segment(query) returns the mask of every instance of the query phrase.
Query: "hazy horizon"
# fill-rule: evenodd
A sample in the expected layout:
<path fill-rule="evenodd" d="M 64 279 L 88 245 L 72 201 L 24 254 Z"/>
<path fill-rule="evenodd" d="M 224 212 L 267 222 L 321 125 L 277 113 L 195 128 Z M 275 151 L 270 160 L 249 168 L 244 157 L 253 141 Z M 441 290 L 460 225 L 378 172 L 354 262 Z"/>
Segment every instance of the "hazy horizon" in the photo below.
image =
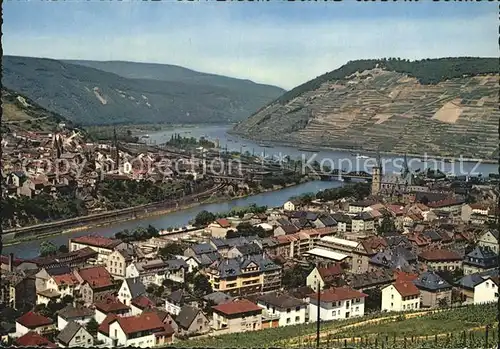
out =
<path fill-rule="evenodd" d="M 422 3 L 259 3 L 238 4 L 210 2 L 202 3 L 135 2 L 128 3 L 78 2 L 3 2 L 3 54 L 67 60 L 115 61 L 173 65 L 200 72 L 227 76 L 290 89 L 320 75 L 338 68 L 349 61 L 361 59 L 396 58 L 415 60 L 427 58 L 460 57 L 497 57 L 497 7 L 495 3 Z"/>

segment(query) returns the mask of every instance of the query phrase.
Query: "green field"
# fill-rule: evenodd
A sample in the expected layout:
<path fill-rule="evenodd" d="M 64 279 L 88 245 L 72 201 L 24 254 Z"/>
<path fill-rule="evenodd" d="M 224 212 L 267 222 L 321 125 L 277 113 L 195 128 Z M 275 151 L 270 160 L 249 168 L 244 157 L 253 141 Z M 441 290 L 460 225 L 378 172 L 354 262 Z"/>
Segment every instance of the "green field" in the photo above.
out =
<path fill-rule="evenodd" d="M 373 314 L 361 318 L 329 322 L 321 325 L 321 346 L 330 348 L 343 347 L 345 343 L 359 347 L 375 347 L 375 343 L 381 348 L 382 342 L 387 341 L 384 348 L 397 347 L 403 347 L 403 339 L 407 338 L 407 348 L 433 347 L 444 348 L 453 343 L 462 343 L 462 336 L 467 335 L 468 348 L 476 348 L 484 343 L 485 325 L 494 325 L 490 331 L 490 342 L 493 343 L 493 337 L 496 326 L 497 309 L 494 304 L 487 305 L 471 306 L 443 310 L 429 314 L 422 313 L 417 317 L 417 313 L 406 314 L 384 313 Z M 176 343 L 177 347 L 201 347 L 226 348 L 251 347 L 255 348 L 284 347 L 302 347 L 315 345 L 315 338 L 316 324 L 283 327 L 252 332 L 223 335 L 210 338 L 193 339 Z"/>

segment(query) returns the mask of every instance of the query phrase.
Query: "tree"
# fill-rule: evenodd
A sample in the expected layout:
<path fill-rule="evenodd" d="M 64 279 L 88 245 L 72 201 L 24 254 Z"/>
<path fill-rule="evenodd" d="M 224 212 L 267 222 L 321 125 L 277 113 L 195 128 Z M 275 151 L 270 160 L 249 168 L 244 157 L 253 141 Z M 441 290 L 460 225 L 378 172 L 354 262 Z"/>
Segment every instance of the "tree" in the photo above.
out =
<path fill-rule="evenodd" d="M 202 297 L 213 292 L 212 287 L 207 277 L 202 274 L 197 274 L 194 278 L 193 284 L 194 292 L 198 297 Z"/>
<path fill-rule="evenodd" d="M 86 329 L 91 335 L 95 337 L 97 334 L 99 325 L 93 316 L 86 325 Z"/>
<path fill-rule="evenodd" d="M 176 255 L 183 255 L 185 248 L 185 246 L 179 243 L 173 243 L 166 245 L 166 246 L 159 249 L 158 254 L 160 256 L 167 259 L 171 258 Z"/>
<path fill-rule="evenodd" d="M 60 245 L 58 249 L 59 252 L 62 253 L 68 253 L 69 251 L 68 247 L 66 246 L 68 245 Z"/>
<path fill-rule="evenodd" d="M 199 227 L 201 226 L 205 226 L 209 224 L 215 220 L 215 215 L 212 213 L 205 210 L 204 210 L 200 212 L 199 212 L 195 218 L 195 220 L 194 225 Z"/>
<path fill-rule="evenodd" d="M 62 298 L 61 302 L 66 305 L 71 304 L 73 303 L 74 299 L 74 297 L 70 295 L 66 295 Z"/>
<path fill-rule="evenodd" d="M 159 232 L 158 229 L 157 229 L 151 225 L 148 225 L 148 226 L 147 230 L 148 236 L 152 237 L 156 237 L 159 236 Z"/>
<path fill-rule="evenodd" d="M 441 307 L 446 307 L 448 306 L 448 302 L 447 298 L 440 298 L 438 301 L 438 306 Z"/>
<path fill-rule="evenodd" d="M 379 227 L 377 227 L 377 231 L 378 235 L 385 235 L 385 234 L 394 232 L 397 230 L 394 223 L 393 219 L 389 216 L 385 215 Z"/>
<path fill-rule="evenodd" d="M 40 252 L 41 257 L 53 255 L 57 252 L 57 248 L 52 242 L 48 241 L 44 241 L 40 243 L 39 253 Z"/>

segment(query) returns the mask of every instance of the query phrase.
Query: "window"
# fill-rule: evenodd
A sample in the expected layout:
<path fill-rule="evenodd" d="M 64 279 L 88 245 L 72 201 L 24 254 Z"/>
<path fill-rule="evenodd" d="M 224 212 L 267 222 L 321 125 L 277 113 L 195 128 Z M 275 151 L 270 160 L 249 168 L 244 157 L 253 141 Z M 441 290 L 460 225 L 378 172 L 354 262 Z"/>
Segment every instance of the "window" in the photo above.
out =
<path fill-rule="evenodd" d="M 287 308 L 287 313 L 290 313 L 291 311 L 291 309 L 289 308 Z"/>
<path fill-rule="evenodd" d="M 357 305 L 355 308 L 355 311 L 359 311 L 359 307 Z"/>
<path fill-rule="evenodd" d="M 80 336 L 76 336 L 75 338 L 75 342 L 80 342 L 81 341 L 81 337 Z"/>
<path fill-rule="evenodd" d="M 300 317 L 298 316 L 295 317 L 295 322 L 299 322 L 300 321 Z"/>
<path fill-rule="evenodd" d="M 391 299 L 394 299 L 394 295 L 392 293 L 391 295 Z"/>
<path fill-rule="evenodd" d="M 295 309 L 296 311 L 300 311 L 301 307 L 299 306 L 298 305 Z"/>
<path fill-rule="evenodd" d="M 197 323 L 200 324 L 204 323 L 203 322 L 203 320 L 201 317 L 197 319 Z"/>
<path fill-rule="evenodd" d="M 291 319 L 289 318 L 287 318 L 286 321 L 287 324 L 291 323 Z"/>
<path fill-rule="evenodd" d="M 357 298 L 356 301 L 356 303 L 359 303 L 360 302 L 360 298 Z"/>
<path fill-rule="evenodd" d="M 391 307 L 393 307 L 393 303 L 391 301 Z"/>
<path fill-rule="evenodd" d="M 406 308 L 406 305 L 403 305 L 403 310 L 407 309 Z"/>

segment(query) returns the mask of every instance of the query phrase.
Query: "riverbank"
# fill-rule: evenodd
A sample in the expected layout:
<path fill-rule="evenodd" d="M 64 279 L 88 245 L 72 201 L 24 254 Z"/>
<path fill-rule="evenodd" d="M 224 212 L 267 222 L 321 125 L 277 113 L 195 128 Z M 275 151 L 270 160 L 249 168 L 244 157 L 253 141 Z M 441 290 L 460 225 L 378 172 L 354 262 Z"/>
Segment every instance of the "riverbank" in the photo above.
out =
<path fill-rule="evenodd" d="M 184 205 L 180 205 L 176 207 L 162 208 L 161 207 L 155 208 L 136 214 L 132 217 L 118 217 L 112 220 L 90 222 L 89 224 L 77 226 L 59 231 L 54 231 L 27 237 L 15 238 L 3 242 L 3 246 L 6 247 L 21 244 L 30 241 L 44 239 L 98 228 L 125 222 L 144 219 L 164 215 L 175 212 L 186 210 L 197 207 L 201 205 L 214 204 L 235 201 L 240 199 L 249 198 L 261 194 L 279 191 L 284 189 L 289 188 L 308 182 L 313 180 L 309 179 L 298 184 L 290 184 L 283 187 L 270 189 L 264 189 L 256 193 L 231 197 L 226 197 L 210 198 L 205 200 L 199 201 Z M 161 230 L 161 229 L 167 227 L 155 227 Z M 78 217 L 82 219 L 88 216 Z M 136 207 L 140 209 L 142 207 Z"/>
<path fill-rule="evenodd" d="M 235 132 L 231 129 L 228 129 L 226 134 L 238 136 L 255 142 L 260 142 L 275 146 L 293 147 L 298 149 L 302 148 L 310 148 L 318 151 L 333 151 L 354 153 L 362 155 L 367 155 L 365 154 L 376 156 L 378 151 L 367 149 L 357 149 L 337 147 L 330 147 L 306 143 L 301 143 L 281 141 L 273 141 L 248 137 L 247 135 Z M 455 157 L 449 156 L 445 156 L 438 154 L 423 154 L 407 153 L 406 156 L 412 158 L 423 160 L 442 160 L 453 163 L 461 161 L 471 163 L 498 164 L 498 159 L 493 158 L 489 159 L 482 159 L 466 158 L 458 159 Z M 379 151 L 379 155 L 398 156 L 404 157 L 405 154 L 389 151 Z"/>

